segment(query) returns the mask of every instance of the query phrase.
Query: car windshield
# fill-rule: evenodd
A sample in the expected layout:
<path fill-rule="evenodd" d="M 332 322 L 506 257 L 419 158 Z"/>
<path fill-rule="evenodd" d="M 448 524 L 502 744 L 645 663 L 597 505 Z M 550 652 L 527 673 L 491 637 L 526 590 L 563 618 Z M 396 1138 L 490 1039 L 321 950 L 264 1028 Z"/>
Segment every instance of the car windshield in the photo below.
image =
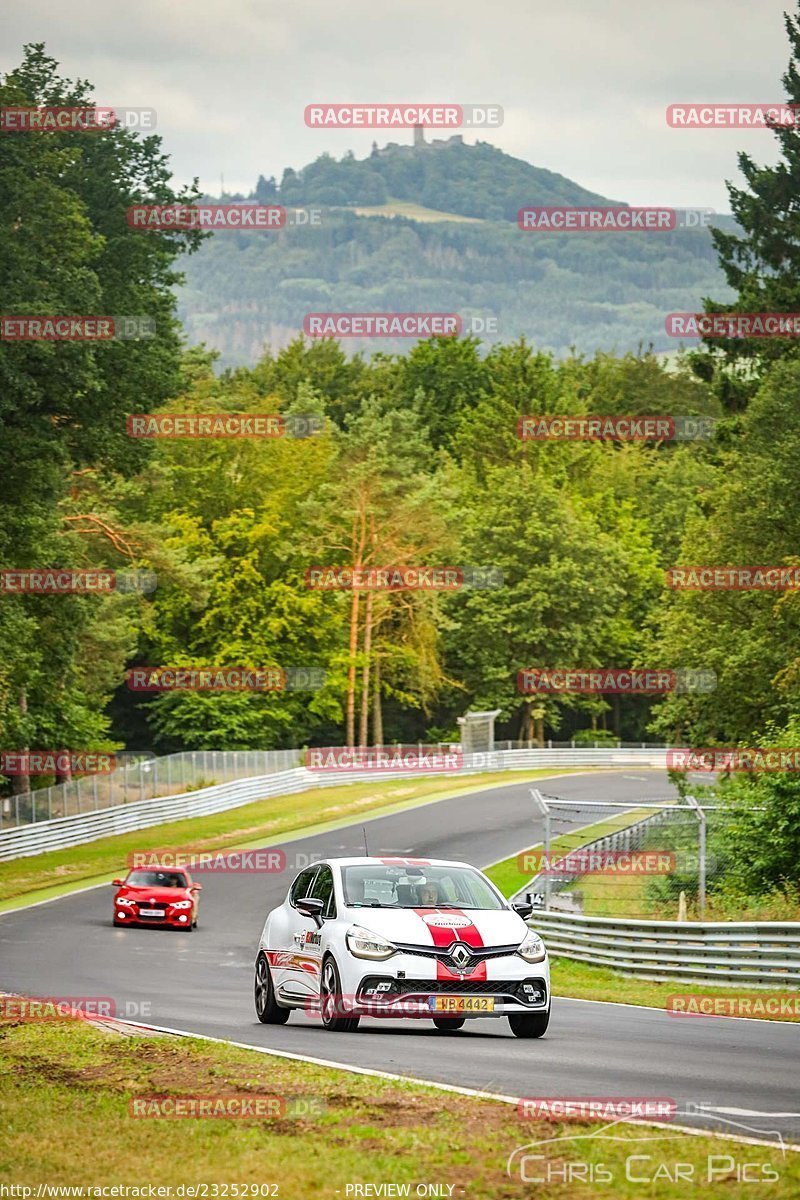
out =
<path fill-rule="evenodd" d="M 149 871 L 140 870 L 131 872 L 125 881 L 125 885 L 133 887 L 186 888 L 187 884 L 186 876 L 178 872 L 171 872 Z"/>
<path fill-rule="evenodd" d="M 502 909 L 504 905 L 481 874 L 473 868 L 452 866 L 401 867 L 377 864 L 373 866 L 360 865 L 344 867 L 342 871 L 344 895 L 348 907 L 429 908 L 458 908 L 492 910 Z"/>

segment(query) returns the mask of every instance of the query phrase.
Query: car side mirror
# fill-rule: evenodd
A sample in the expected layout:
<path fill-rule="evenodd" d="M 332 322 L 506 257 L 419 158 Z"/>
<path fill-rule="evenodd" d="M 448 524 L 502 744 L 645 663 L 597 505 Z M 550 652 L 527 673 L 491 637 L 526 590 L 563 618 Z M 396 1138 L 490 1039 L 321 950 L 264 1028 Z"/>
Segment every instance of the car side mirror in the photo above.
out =
<path fill-rule="evenodd" d="M 119 879 L 112 880 L 111 886 L 116 887 L 120 887 L 124 886 L 123 881 Z"/>
<path fill-rule="evenodd" d="M 299 912 L 308 917 L 314 920 L 317 927 L 322 927 L 322 913 L 324 906 L 324 901 L 310 897 L 305 897 L 296 901 L 296 907 Z"/>
<path fill-rule="evenodd" d="M 202 890 L 202 885 L 196 883 L 192 883 L 189 890 L 198 891 Z"/>
<path fill-rule="evenodd" d="M 518 915 L 524 919 L 530 916 L 533 911 L 533 905 L 527 901 L 525 902 L 518 902 L 513 905 L 513 909 Z"/>

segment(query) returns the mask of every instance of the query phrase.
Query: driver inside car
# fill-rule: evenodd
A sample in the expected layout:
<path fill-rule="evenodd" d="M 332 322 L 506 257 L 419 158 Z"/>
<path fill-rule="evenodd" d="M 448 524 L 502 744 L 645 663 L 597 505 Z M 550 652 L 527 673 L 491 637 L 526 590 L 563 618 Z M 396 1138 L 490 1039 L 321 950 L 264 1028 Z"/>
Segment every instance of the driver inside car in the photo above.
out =
<path fill-rule="evenodd" d="M 417 892 L 420 906 L 436 906 L 439 902 L 439 890 L 437 885 L 431 881 L 418 885 Z"/>

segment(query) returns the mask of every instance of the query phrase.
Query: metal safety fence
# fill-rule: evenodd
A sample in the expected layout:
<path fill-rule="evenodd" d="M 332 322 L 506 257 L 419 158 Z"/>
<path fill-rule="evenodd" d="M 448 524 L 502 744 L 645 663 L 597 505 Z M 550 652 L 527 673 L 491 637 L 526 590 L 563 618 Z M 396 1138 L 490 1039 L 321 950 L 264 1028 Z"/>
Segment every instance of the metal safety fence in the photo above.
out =
<path fill-rule="evenodd" d="M 720 985 L 743 984 L 754 987 L 800 987 L 800 922 L 688 922 L 592 917 L 561 912 L 537 912 L 528 922 L 543 938 L 550 954 L 618 970 L 623 973 L 658 980 L 682 980 Z"/>
<path fill-rule="evenodd" d="M 188 751 L 160 757 L 148 754 L 126 753 L 116 755 L 118 766 L 111 772 L 77 777 L 68 782 L 0 799 L 0 830 L 36 822 L 77 815 L 163 796 L 182 794 L 186 791 L 287 770 L 300 764 L 302 751 L 297 749 L 278 750 L 218 751 Z"/>
<path fill-rule="evenodd" d="M 533 808 L 543 823 L 542 870 L 530 851 L 525 859 L 531 878 L 518 892 L 530 896 L 533 906 L 589 916 L 647 918 L 673 914 L 676 919 L 705 919 L 708 896 L 732 865 L 732 853 L 726 834 L 737 813 L 723 805 L 692 797 L 627 801 L 611 800 L 572 800 L 546 795 L 532 788 Z"/>
<path fill-rule="evenodd" d="M 88 809 L 31 820 L 27 813 L 12 810 L 5 828 L 0 829 L 0 861 L 89 842 L 102 837 L 232 808 L 263 798 L 337 784 L 398 778 L 397 772 L 315 772 L 296 766 L 301 750 L 257 752 L 198 752 L 191 768 L 196 790 L 176 791 L 176 775 L 170 777 L 166 765 L 155 769 L 154 762 L 165 764 L 165 759 L 151 760 L 149 773 L 145 773 L 146 761 L 131 768 L 137 776 L 140 768 L 148 781 L 135 790 L 130 785 L 126 803 L 123 784 L 118 802 L 111 806 L 86 800 Z M 458 779 L 475 773 L 544 768 L 579 769 L 592 768 L 649 767 L 666 769 L 666 748 L 528 749 L 481 752 L 464 756 L 459 769 L 447 773 L 457 787 Z M 255 769 L 253 774 L 218 784 L 216 777 L 221 772 L 246 772 Z M 248 759 L 248 755 L 286 755 L 293 762 L 289 769 L 282 769 L 278 758 Z M 403 770 L 403 778 L 431 774 L 429 770 Z"/>

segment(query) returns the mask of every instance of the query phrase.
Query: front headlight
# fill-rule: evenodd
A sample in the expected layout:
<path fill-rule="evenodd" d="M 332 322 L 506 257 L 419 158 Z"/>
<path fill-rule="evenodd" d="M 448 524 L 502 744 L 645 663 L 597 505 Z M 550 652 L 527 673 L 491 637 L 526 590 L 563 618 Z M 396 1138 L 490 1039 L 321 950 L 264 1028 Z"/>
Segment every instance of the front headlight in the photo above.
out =
<path fill-rule="evenodd" d="M 182 901 L 173 902 L 169 905 L 174 909 L 188 909 L 192 907 L 192 900 L 180 900 Z"/>
<path fill-rule="evenodd" d="M 135 903 L 133 900 L 125 898 L 116 898 L 115 903 L 118 905 L 129 907 L 134 907 Z"/>
<path fill-rule="evenodd" d="M 346 943 L 349 950 L 355 957 L 374 960 L 380 960 L 390 958 L 396 951 L 395 947 L 384 937 L 358 925 L 353 925 L 346 934 Z"/>
<path fill-rule="evenodd" d="M 546 956 L 546 950 L 544 944 L 539 936 L 531 930 L 526 936 L 516 952 L 521 957 L 527 962 L 532 963 L 540 962 L 544 960 Z"/>

